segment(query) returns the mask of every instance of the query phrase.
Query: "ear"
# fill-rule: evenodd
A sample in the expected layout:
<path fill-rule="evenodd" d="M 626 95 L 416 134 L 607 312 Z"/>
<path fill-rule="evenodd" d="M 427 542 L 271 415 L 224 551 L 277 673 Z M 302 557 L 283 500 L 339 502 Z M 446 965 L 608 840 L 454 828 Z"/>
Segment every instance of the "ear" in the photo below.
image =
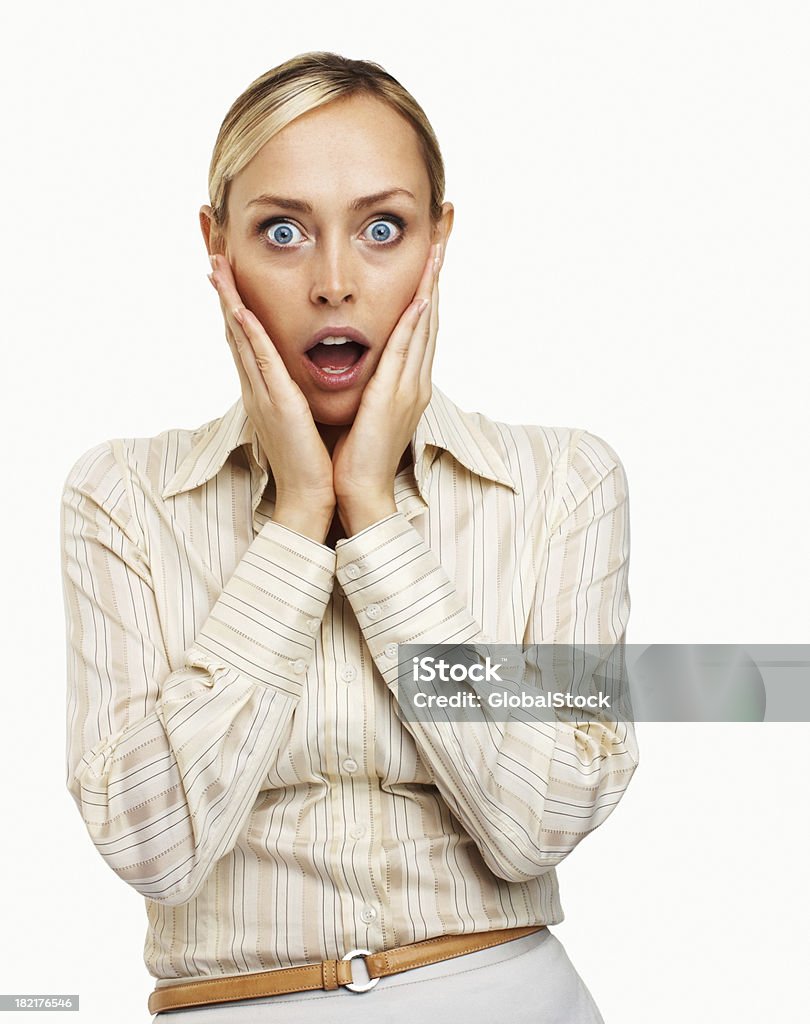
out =
<path fill-rule="evenodd" d="M 217 223 L 212 208 L 208 205 L 203 205 L 199 212 L 199 219 L 201 229 L 207 250 L 209 254 L 226 254 L 226 246 L 223 232 Z"/>
<path fill-rule="evenodd" d="M 454 208 L 451 203 L 445 202 L 442 206 L 442 212 L 440 217 L 433 229 L 432 243 L 442 242 L 442 264 L 446 253 L 447 242 L 451 233 L 454 219 Z"/>

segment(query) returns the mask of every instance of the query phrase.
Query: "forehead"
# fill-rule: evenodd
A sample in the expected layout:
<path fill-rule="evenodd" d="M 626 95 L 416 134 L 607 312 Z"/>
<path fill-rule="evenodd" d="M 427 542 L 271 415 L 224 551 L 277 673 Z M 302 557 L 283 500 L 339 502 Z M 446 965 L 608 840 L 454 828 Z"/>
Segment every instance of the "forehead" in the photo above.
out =
<path fill-rule="evenodd" d="M 266 143 L 231 183 L 229 206 L 232 212 L 241 212 L 252 197 L 269 192 L 308 201 L 313 205 L 402 187 L 413 193 L 419 203 L 430 203 L 430 184 L 416 131 L 406 119 L 386 103 L 370 96 L 353 96 L 328 103 L 299 117 Z"/>

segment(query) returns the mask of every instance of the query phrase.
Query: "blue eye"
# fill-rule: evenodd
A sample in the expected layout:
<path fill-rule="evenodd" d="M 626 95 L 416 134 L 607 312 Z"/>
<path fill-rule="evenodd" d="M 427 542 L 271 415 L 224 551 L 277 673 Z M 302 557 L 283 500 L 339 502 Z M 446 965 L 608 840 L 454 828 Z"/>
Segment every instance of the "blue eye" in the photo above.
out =
<path fill-rule="evenodd" d="M 288 222 L 277 222 L 274 224 L 268 225 L 265 229 L 266 235 L 270 243 L 278 247 L 287 247 L 302 240 L 303 236 L 298 228 L 294 225 Z"/>
<path fill-rule="evenodd" d="M 402 225 L 391 219 L 381 219 L 370 224 L 367 230 L 374 242 L 383 244 L 393 242 L 402 232 Z M 398 234 L 394 236 L 394 227 Z"/>

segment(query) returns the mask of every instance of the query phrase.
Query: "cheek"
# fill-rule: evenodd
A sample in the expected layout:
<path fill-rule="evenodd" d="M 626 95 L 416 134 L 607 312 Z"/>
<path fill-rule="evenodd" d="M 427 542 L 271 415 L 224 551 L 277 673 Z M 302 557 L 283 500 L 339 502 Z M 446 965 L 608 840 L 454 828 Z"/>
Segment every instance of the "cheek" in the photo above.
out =
<path fill-rule="evenodd" d="M 272 276 L 258 268 L 234 263 L 233 267 L 236 286 L 240 296 L 247 306 L 257 315 L 263 306 L 273 308 L 283 294 L 283 290 L 274 280 Z"/>
<path fill-rule="evenodd" d="M 375 290 L 380 299 L 378 309 L 385 309 L 391 328 L 393 326 L 413 299 L 421 278 L 424 267 L 424 260 L 419 254 L 408 261 L 395 275 L 389 270 L 380 274 Z"/>
<path fill-rule="evenodd" d="M 287 281 L 279 279 L 279 275 L 270 273 L 263 269 L 247 268 L 243 266 L 234 269 L 234 274 L 237 290 L 244 303 L 258 318 L 273 341 L 277 343 L 294 327 L 295 311 L 294 290 Z"/>

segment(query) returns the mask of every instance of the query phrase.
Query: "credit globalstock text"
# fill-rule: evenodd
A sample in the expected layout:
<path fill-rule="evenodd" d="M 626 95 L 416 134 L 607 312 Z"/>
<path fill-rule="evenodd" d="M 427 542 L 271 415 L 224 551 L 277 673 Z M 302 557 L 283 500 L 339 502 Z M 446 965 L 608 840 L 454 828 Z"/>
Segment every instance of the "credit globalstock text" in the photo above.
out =
<path fill-rule="evenodd" d="M 437 708 L 468 709 L 486 706 L 493 709 L 519 708 L 526 709 L 610 709 L 610 695 L 606 693 L 575 694 L 568 692 L 516 692 L 506 688 L 499 690 L 495 684 L 507 682 L 500 675 L 503 666 L 486 656 L 482 661 L 466 664 L 430 655 L 412 658 L 411 681 L 414 687 L 410 696 L 413 707 L 420 709 Z M 418 688 L 421 683 L 436 683 L 485 684 L 493 688 L 482 695 L 474 690 L 458 689 L 450 693 L 427 692 Z"/>

